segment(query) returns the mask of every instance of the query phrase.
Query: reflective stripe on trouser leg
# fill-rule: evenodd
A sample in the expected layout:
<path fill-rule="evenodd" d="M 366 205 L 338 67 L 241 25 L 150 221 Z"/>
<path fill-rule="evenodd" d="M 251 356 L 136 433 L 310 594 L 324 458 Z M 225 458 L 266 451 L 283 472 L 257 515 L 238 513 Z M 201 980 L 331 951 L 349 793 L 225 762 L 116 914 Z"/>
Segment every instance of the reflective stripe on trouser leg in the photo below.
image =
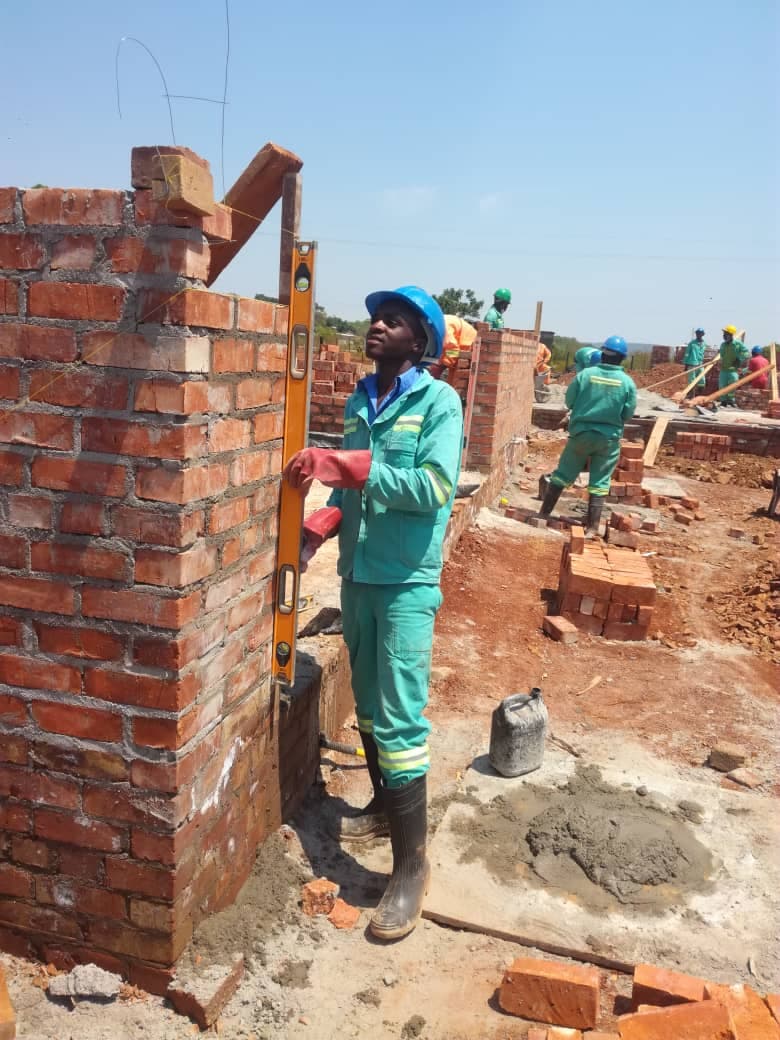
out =
<path fill-rule="evenodd" d="M 373 734 L 373 722 L 378 690 L 378 681 L 376 665 L 377 632 L 372 593 L 374 587 L 349 581 L 344 578 L 341 588 L 342 621 L 344 638 L 349 654 L 351 670 L 351 681 L 359 729 L 366 734 Z"/>

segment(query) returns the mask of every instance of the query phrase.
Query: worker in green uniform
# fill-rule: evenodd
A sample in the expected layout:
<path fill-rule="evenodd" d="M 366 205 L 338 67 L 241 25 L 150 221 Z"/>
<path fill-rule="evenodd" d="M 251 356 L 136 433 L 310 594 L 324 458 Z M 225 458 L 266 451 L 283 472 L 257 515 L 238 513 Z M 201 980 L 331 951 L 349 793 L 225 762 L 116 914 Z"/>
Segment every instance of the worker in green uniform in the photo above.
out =
<path fill-rule="evenodd" d="M 377 371 L 360 381 L 345 407 L 343 450 L 308 448 L 294 455 L 283 473 L 292 486 L 307 490 L 314 478 L 335 489 L 326 507 L 317 511 L 304 523 L 304 561 L 338 528 L 343 630 L 350 658 L 357 719 L 373 789 L 372 801 L 359 815 L 341 820 L 341 840 L 364 841 L 390 832 L 394 868 L 386 891 L 369 924 L 373 935 L 383 939 L 398 939 L 412 930 L 419 919 L 430 870 L 426 854 L 426 775 L 429 768 L 428 736 L 431 726 L 423 714 L 427 702 L 435 615 L 441 604 L 442 545 L 458 481 L 463 433 L 462 406 L 457 392 L 445 382 L 435 380 L 420 362 L 441 357 L 445 333 L 445 320 L 439 306 L 422 288 L 407 286 L 391 292 L 374 292 L 365 299 L 371 322 L 366 338 L 366 353 L 375 363 Z"/>
<path fill-rule="evenodd" d="M 620 368 L 627 355 L 627 344 L 621 336 L 610 336 L 603 345 L 601 363 L 579 372 L 567 389 L 565 400 L 570 411 L 569 438 L 556 468 L 550 477 L 540 512 L 541 517 L 549 517 L 563 490 L 573 484 L 588 463 L 589 469 L 587 532 L 591 535 L 598 534 L 604 499 L 609 492 L 611 477 L 619 459 L 621 439 L 625 422 L 634 414 L 637 399 L 635 382 Z"/>
<path fill-rule="evenodd" d="M 704 353 L 708 346 L 704 341 L 704 329 L 698 327 L 695 331 L 695 338 L 689 342 L 685 350 L 682 361 L 687 371 L 687 380 L 688 384 L 697 383 L 701 378 L 701 369 L 704 359 Z"/>
<path fill-rule="evenodd" d="M 750 357 L 750 352 L 743 342 L 737 338 L 738 332 L 735 326 L 729 325 L 723 329 L 723 339 L 719 352 L 719 390 L 738 381 L 740 369 L 745 367 Z M 720 398 L 719 403 L 725 407 L 737 407 L 736 395 L 732 392 Z"/>
<path fill-rule="evenodd" d="M 574 356 L 574 367 L 576 374 L 582 371 L 586 368 L 601 363 L 602 358 L 601 351 L 590 346 L 578 349 Z"/>
<path fill-rule="evenodd" d="M 509 289 L 505 288 L 500 288 L 495 291 L 494 296 L 493 304 L 486 313 L 483 320 L 489 325 L 491 329 L 498 330 L 504 328 L 504 314 L 508 308 L 511 302 L 511 293 Z"/>

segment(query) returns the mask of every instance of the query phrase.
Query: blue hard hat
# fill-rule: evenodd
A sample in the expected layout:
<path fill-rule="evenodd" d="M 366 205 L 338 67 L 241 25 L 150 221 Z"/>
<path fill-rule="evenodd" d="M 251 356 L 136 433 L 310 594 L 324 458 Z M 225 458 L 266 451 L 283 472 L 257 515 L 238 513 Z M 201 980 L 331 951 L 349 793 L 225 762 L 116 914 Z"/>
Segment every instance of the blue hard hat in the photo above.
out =
<path fill-rule="evenodd" d="M 700 332 L 702 335 L 706 332 L 703 328 L 699 327 L 695 329 L 695 334 L 699 334 Z"/>
<path fill-rule="evenodd" d="M 757 345 L 753 347 L 751 352 L 753 356 L 763 354 L 763 348 Z"/>
<path fill-rule="evenodd" d="M 605 341 L 602 349 L 606 351 L 610 351 L 625 357 L 627 356 L 627 345 L 625 339 L 619 336 L 610 336 Z"/>
<path fill-rule="evenodd" d="M 372 317 L 379 306 L 389 300 L 401 299 L 411 306 L 420 318 L 427 338 L 427 346 L 423 357 L 441 357 L 445 333 L 445 322 L 443 313 L 438 303 L 420 287 L 411 285 L 401 287 L 392 291 L 379 291 L 369 294 L 365 301 L 368 312 Z"/>
<path fill-rule="evenodd" d="M 597 350 L 593 350 L 589 357 L 588 362 L 588 366 L 594 366 L 600 364 L 602 360 L 602 355 L 601 351 L 596 349 Z"/>

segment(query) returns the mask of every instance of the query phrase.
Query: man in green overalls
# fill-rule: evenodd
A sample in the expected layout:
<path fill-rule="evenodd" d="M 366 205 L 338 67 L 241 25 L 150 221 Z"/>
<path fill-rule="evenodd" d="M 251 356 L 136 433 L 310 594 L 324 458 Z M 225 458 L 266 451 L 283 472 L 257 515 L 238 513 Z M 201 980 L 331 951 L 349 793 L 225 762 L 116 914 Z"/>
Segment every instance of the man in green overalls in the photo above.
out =
<path fill-rule="evenodd" d="M 735 338 L 738 333 L 736 327 L 728 324 L 723 330 L 723 341 L 720 347 L 719 356 L 719 390 L 738 381 L 740 369 L 745 367 L 750 357 L 750 352 L 741 340 Z M 732 392 L 721 397 L 718 402 L 725 407 L 737 407 L 736 395 Z"/>
<path fill-rule="evenodd" d="M 687 370 L 687 380 L 688 384 L 695 383 L 699 381 L 701 377 L 701 367 L 703 363 L 705 349 L 707 349 L 707 345 L 704 341 L 704 330 L 698 327 L 695 331 L 695 338 L 689 342 L 684 353 L 682 361 Z"/>
<path fill-rule="evenodd" d="M 634 414 L 637 399 L 635 382 L 620 368 L 627 355 L 627 344 L 621 336 L 611 336 L 603 343 L 601 364 L 582 369 L 566 390 L 565 402 L 571 413 L 569 425 L 570 434 L 555 471 L 551 474 L 540 512 L 541 517 L 549 517 L 563 490 L 572 485 L 587 463 L 589 468 L 587 531 L 590 535 L 598 534 L 604 499 L 609 493 L 611 478 L 620 456 L 620 442 L 625 422 Z"/>
<path fill-rule="evenodd" d="M 511 293 L 509 289 L 505 288 L 500 288 L 495 291 L 493 304 L 486 313 L 483 320 L 489 325 L 492 330 L 499 330 L 504 328 L 504 314 L 508 308 L 511 302 Z"/>
<path fill-rule="evenodd" d="M 365 299 L 371 322 L 366 339 L 366 353 L 376 363 L 376 372 L 361 380 L 345 406 L 343 450 L 309 448 L 295 454 L 283 472 L 290 485 L 307 490 L 314 478 L 335 489 L 326 507 L 317 511 L 305 522 L 302 560 L 308 560 L 323 541 L 338 529 L 343 630 L 350 657 L 357 719 L 373 789 L 373 799 L 359 815 L 342 820 L 340 838 L 347 841 L 363 841 L 390 832 L 394 872 L 369 927 L 381 939 L 401 938 L 414 928 L 419 918 L 430 872 L 426 851 L 426 775 L 429 768 L 428 736 L 431 726 L 422 713 L 427 704 L 434 622 L 441 600 L 442 546 L 458 480 L 463 436 L 462 406 L 458 395 L 446 382 L 434 380 L 420 362 L 441 357 L 445 332 L 444 317 L 438 304 L 419 287 L 406 286 L 394 291 L 373 293 Z"/>

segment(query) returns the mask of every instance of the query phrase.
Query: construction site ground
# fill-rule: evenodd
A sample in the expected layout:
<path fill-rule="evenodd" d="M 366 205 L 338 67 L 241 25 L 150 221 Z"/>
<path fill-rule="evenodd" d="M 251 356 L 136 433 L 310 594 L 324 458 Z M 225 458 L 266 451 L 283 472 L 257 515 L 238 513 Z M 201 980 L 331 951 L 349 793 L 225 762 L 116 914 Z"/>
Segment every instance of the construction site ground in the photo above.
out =
<path fill-rule="evenodd" d="M 770 855 L 779 784 L 777 605 L 767 584 L 780 547 L 780 524 L 762 515 L 771 494 L 761 484 L 773 461 L 738 455 L 727 464 L 679 463 L 663 452 L 652 475 L 673 476 L 686 493 L 699 499 L 701 519 L 686 527 L 661 508 L 659 533 L 640 536 L 660 592 L 648 641 L 615 643 L 581 633 L 575 646 L 553 642 L 541 633 L 542 619 L 553 607 L 563 535 L 504 518 L 497 501 L 462 538 L 444 570 L 444 604 L 437 624 L 430 703 L 432 769 L 430 774 L 431 830 L 434 835 L 450 807 L 473 805 L 485 767 L 492 711 L 505 696 L 540 686 L 551 715 L 546 764 L 553 772 L 585 766 L 640 777 L 650 796 L 673 787 L 704 791 L 699 811 L 689 805 L 674 817 L 706 846 L 718 884 L 733 888 L 735 908 L 748 901 L 754 909 L 733 952 L 734 971 L 714 981 L 748 981 L 762 992 L 777 990 L 780 980 L 778 950 L 768 952 L 761 936 L 776 897 L 751 869 L 736 869 L 728 856 L 737 831 L 755 865 Z M 209 921 L 198 932 L 193 954 L 200 964 L 226 965 L 237 952 L 246 955 L 246 975 L 213 1030 L 230 1039 L 372 1037 L 430 1040 L 520 1040 L 529 1024 L 501 1013 L 495 995 L 504 969 L 517 955 L 551 956 L 506 940 L 425 920 L 409 938 L 387 946 L 372 940 L 366 928 L 371 910 L 381 895 L 389 862 L 387 842 L 341 849 L 331 834 L 339 813 L 367 800 L 367 776 L 359 758 L 324 751 L 320 784 L 312 790 L 301 813 L 261 848 L 254 872 L 234 907 Z M 159 999 L 128 988 L 116 1003 L 71 1005 L 48 998 L 43 968 L 3 956 L 21 1040 L 119 1040 L 146 1035 L 163 1040 L 192 1036 L 198 1029 Z M 655 964 L 707 975 L 718 972 L 718 960 L 700 940 L 708 925 L 693 908 L 696 893 L 677 893 L 662 914 L 666 925 L 652 949 Z M 299 907 L 302 882 L 323 875 L 340 884 L 342 897 L 362 911 L 353 930 L 338 930 L 325 918 L 306 918 Z M 564 435 L 533 434 L 525 462 L 509 479 L 502 493 L 511 505 L 533 503 L 538 476 L 552 468 Z M 710 748 L 724 740 L 742 745 L 759 785 L 751 792 L 705 765 Z M 307 581 L 319 606 L 336 604 L 335 545 L 323 548 Z M 626 1009 L 631 977 L 605 968 L 601 1029 Z M 439 887 L 458 872 L 477 835 L 463 837 L 463 854 L 435 863 Z M 700 825 L 701 815 L 712 824 L 714 806 L 739 823 L 733 831 Z M 584 501 L 565 495 L 558 506 L 563 515 L 584 512 Z M 334 739 L 354 743 L 359 739 L 351 721 Z M 581 950 L 619 959 L 622 951 L 590 945 Z M 486 829 L 484 840 L 496 844 L 507 830 Z M 635 909 L 636 930 L 646 927 L 646 910 Z M 336 645 L 340 635 L 317 636 Z"/>

